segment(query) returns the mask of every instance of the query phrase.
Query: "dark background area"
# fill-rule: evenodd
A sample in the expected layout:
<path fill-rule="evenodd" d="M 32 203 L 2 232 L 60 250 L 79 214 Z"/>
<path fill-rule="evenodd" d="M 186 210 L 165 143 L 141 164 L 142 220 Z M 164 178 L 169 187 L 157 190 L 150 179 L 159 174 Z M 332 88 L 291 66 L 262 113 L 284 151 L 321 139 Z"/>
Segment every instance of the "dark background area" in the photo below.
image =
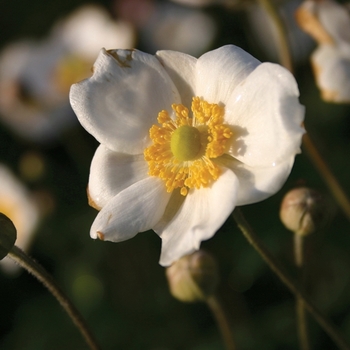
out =
<path fill-rule="evenodd" d="M 6 164 L 25 184 L 31 191 L 49 196 L 53 209 L 42 218 L 29 253 L 48 270 L 71 298 L 87 320 L 103 349 L 204 350 L 224 349 L 212 315 L 204 303 L 184 304 L 174 299 L 169 293 L 164 268 L 159 265 L 160 239 L 153 231 L 142 233 L 131 240 L 117 244 L 91 240 L 88 232 L 97 212 L 88 206 L 86 192 L 90 163 L 98 143 L 77 123 L 52 143 L 42 144 L 26 140 L 16 135 L 0 121 L 0 162 Z M 233 332 L 239 349 L 289 350 L 297 348 L 294 306 L 294 298 L 246 241 L 231 216 L 215 236 L 202 244 L 203 248 L 212 253 L 218 261 L 221 276 L 218 294 L 232 323 Z M 86 348 L 80 335 L 52 296 L 31 276 L 24 272 L 15 277 L 0 273 L 0 348 L 5 350 L 78 349 Z M 349 223 L 340 210 L 335 209 L 333 219 L 327 227 L 307 239 L 307 269 L 309 292 L 316 305 L 331 318 L 350 340 L 350 299 L 349 295 L 350 239 Z M 346 192 L 350 194 L 350 110 L 348 106 L 327 104 L 320 99 L 308 61 L 304 60 L 297 65 L 295 73 L 301 93 L 301 101 L 306 107 L 306 128 Z M 305 152 L 297 156 L 293 170 L 282 190 L 266 201 L 241 208 L 256 232 L 292 275 L 297 276 L 293 264 L 293 236 L 279 221 L 279 205 L 284 194 L 296 185 L 304 184 L 320 191 L 329 197 L 331 207 L 337 208 L 326 186 Z M 86 2 L 78 0 L 52 1 L 34 0 L 30 1 L 4 0 L 0 2 L 0 48 L 25 37 L 42 38 L 48 35 L 53 23 Z M 262 61 L 268 60 L 269 56 L 258 47 L 246 21 L 246 9 L 231 11 L 214 4 L 202 10 L 214 19 L 218 29 L 212 48 L 231 43 L 240 46 Z M 25 179 L 19 167 L 22 157 L 29 152 L 34 152 L 44 160 L 45 168 L 41 177 L 34 180 Z M 328 350 L 337 349 L 314 320 L 310 319 L 310 330 L 314 349 Z M 116 19 L 115 4 L 109 1 L 99 1 Z M 148 44 L 139 40 L 135 47 L 146 50 Z"/>

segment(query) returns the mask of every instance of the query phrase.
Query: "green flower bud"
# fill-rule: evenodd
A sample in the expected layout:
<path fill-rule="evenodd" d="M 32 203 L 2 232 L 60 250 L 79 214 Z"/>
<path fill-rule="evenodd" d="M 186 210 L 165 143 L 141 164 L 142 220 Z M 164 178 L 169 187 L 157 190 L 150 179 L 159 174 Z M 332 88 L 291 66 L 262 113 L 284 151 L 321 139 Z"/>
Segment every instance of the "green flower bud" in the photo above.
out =
<path fill-rule="evenodd" d="M 323 195 L 316 191 L 305 187 L 297 188 L 290 191 L 286 194 L 282 201 L 280 211 L 280 218 L 286 228 L 297 234 L 304 235 L 310 234 L 324 226 L 329 216 L 329 206 Z"/>
<path fill-rule="evenodd" d="M 180 301 L 187 302 L 192 302 L 203 301 L 214 293 L 217 287 L 219 280 L 219 274 L 216 262 L 212 256 L 208 253 L 201 250 L 183 257 L 174 263 L 166 270 L 166 274 L 168 281 L 171 294 Z"/>
<path fill-rule="evenodd" d="M 15 227 L 11 220 L 5 215 L 1 213 L 0 214 L 0 260 L 2 260 L 7 255 L 14 245 L 17 237 L 17 232 Z"/>

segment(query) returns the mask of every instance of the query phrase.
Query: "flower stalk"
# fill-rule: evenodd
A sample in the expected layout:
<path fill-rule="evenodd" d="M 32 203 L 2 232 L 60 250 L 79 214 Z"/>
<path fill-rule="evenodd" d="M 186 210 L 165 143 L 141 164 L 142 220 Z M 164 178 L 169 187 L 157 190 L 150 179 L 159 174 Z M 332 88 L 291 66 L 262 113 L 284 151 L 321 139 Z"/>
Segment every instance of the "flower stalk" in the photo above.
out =
<path fill-rule="evenodd" d="M 310 343 L 308 331 L 307 315 L 303 299 L 298 296 L 296 298 L 296 306 L 295 306 L 297 322 L 297 329 L 299 341 L 300 349 L 303 350 L 310 350 Z M 305 237 L 297 232 L 294 235 L 294 262 L 298 270 L 299 279 L 299 283 L 304 286 L 305 275 L 304 256 L 304 247 Z"/>
<path fill-rule="evenodd" d="M 294 257 L 294 263 L 297 269 L 298 281 L 301 286 L 305 288 L 306 274 L 304 256 L 305 241 L 306 237 L 323 227 L 327 222 L 329 218 L 329 208 L 328 203 L 323 195 L 315 190 L 305 187 L 297 187 L 287 192 L 281 203 L 280 210 L 280 218 L 285 227 L 289 230 L 293 232 L 294 238 L 294 245 L 293 249 Z M 300 349 L 305 350 L 310 350 L 310 345 L 308 331 L 307 314 L 305 309 L 303 300 L 296 296 L 296 306 L 297 330 L 299 341 Z"/>
<path fill-rule="evenodd" d="M 100 349 L 97 343 L 83 318 L 79 312 L 73 304 L 64 293 L 61 289 L 56 283 L 51 275 L 40 265 L 32 259 L 17 246 L 13 246 L 7 256 L 9 257 L 34 276 L 46 287 L 57 300 L 61 305 L 71 319 L 75 325 L 79 330 L 84 339 L 91 350 L 96 350 Z"/>
<path fill-rule="evenodd" d="M 303 145 L 306 151 L 314 165 L 316 167 L 323 178 L 338 204 L 341 209 L 346 217 L 350 222 L 350 202 L 339 183 L 325 162 L 314 144 L 310 138 L 308 134 L 304 134 L 303 139 Z"/>
<path fill-rule="evenodd" d="M 279 59 L 281 64 L 291 72 L 293 73 L 293 66 L 288 39 L 285 27 L 277 10 L 274 4 L 269 0 L 259 0 L 260 5 L 265 11 L 271 19 L 275 26 L 277 30 L 278 36 L 278 43 Z"/>
<path fill-rule="evenodd" d="M 329 336 L 338 347 L 340 350 L 350 350 L 350 347 L 343 336 L 328 318 L 327 318 L 318 310 L 310 299 L 300 287 L 287 273 L 275 258 L 268 250 L 254 232 L 244 217 L 240 210 L 236 208 L 233 213 L 233 217 L 244 236 L 267 264 L 270 268 L 294 295 L 302 301 L 304 306 L 317 322 Z"/>
<path fill-rule="evenodd" d="M 236 349 L 229 321 L 222 305 L 219 299 L 216 295 L 216 291 L 219 283 L 219 271 L 217 263 L 214 257 L 204 250 L 199 250 L 191 254 L 185 256 L 175 262 L 166 269 L 166 276 L 168 281 L 170 292 L 175 298 L 183 302 L 191 303 L 196 302 L 206 302 L 213 315 L 227 350 L 234 350 Z"/>
<path fill-rule="evenodd" d="M 236 348 L 231 328 L 226 315 L 220 301 L 215 295 L 211 295 L 205 300 L 212 313 L 215 318 L 218 327 L 220 331 L 227 350 L 236 350 Z"/>

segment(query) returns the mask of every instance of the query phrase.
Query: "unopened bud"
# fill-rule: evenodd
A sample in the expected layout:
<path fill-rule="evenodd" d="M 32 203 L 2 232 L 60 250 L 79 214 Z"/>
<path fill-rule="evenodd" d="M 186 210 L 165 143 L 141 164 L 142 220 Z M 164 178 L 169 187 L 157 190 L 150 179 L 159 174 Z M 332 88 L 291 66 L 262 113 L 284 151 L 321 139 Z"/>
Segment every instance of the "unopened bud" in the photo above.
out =
<path fill-rule="evenodd" d="M 0 214 L 0 260 L 2 260 L 7 255 L 14 245 L 17 237 L 17 234 L 16 229 L 14 225 L 10 219 L 5 215 L 1 213 Z"/>
<path fill-rule="evenodd" d="M 288 229 L 300 235 L 308 235 L 321 228 L 325 223 L 329 215 L 329 209 L 328 204 L 323 195 L 316 191 L 305 187 L 301 187 L 292 190 L 287 193 L 283 199 L 280 210 L 280 216 L 281 220 L 286 227 Z"/>
<path fill-rule="evenodd" d="M 219 276 L 217 264 L 213 257 L 207 252 L 201 250 L 183 257 L 174 263 L 166 270 L 166 274 L 168 281 L 171 294 L 176 298 L 184 302 L 192 302 L 203 301 L 215 292 L 219 281 Z"/>

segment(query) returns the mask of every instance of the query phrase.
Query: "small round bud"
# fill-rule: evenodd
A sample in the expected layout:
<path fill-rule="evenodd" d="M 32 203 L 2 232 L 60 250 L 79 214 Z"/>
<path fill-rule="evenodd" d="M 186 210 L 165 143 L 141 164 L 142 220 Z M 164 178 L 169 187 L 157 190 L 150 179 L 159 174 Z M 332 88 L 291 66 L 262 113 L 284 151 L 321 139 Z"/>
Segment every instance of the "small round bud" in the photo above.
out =
<path fill-rule="evenodd" d="M 300 235 L 308 235 L 321 228 L 325 223 L 329 213 L 329 207 L 323 195 L 316 191 L 305 187 L 297 188 L 290 191 L 285 195 L 282 201 L 280 211 L 280 218 L 286 228 Z"/>
<path fill-rule="evenodd" d="M 17 232 L 15 227 L 11 220 L 5 215 L 1 213 L 0 214 L 0 260 L 2 260 L 7 255 L 14 245 L 17 237 Z"/>
<path fill-rule="evenodd" d="M 203 301 L 215 292 L 219 281 L 219 276 L 217 264 L 213 257 L 207 252 L 201 250 L 183 257 L 174 263 L 166 270 L 166 274 L 168 281 L 171 294 L 180 301 L 189 302 Z"/>

